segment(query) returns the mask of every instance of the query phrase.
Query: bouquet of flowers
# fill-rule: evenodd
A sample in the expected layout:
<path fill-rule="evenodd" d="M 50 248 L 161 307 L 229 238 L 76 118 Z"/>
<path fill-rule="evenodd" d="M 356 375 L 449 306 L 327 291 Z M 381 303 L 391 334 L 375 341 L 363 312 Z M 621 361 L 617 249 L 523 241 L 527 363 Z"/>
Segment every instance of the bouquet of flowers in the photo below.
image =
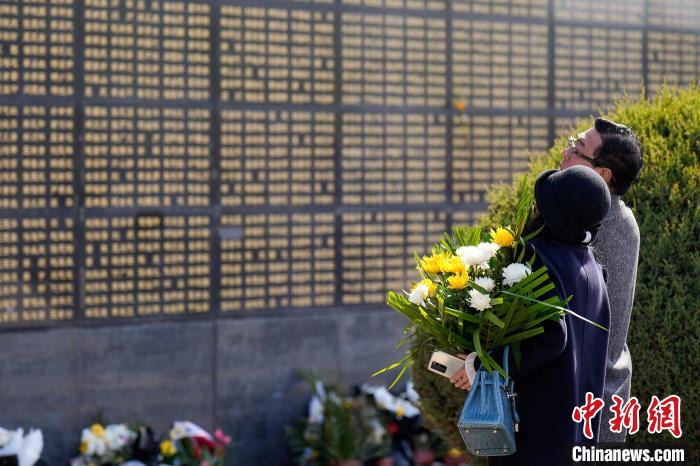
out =
<path fill-rule="evenodd" d="M 100 423 L 94 423 L 89 427 L 82 430 L 81 434 L 80 455 L 70 461 L 71 466 L 82 466 L 93 465 L 98 466 L 117 465 L 132 459 L 133 449 L 133 444 L 137 437 L 137 433 L 125 424 L 112 424 L 105 426 Z"/>
<path fill-rule="evenodd" d="M 397 344 L 397 348 L 412 339 L 416 339 L 404 358 L 378 371 L 373 376 L 403 366 L 390 388 L 397 382 L 412 363 L 416 353 L 427 343 L 453 353 L 468 353 L 476 351 L 484 368 L 489 371 L 497 371 L 506 376 L 505 372 L 487 352 L 510 343 L 516 364 L 520 361 L 519 343 L 544 332 L 543 323 L 548 319 L 557 320 L 564 311 L 598 327 L 604 328 L 564 307 L 571 298 L 561 299 L 552 291 L 556 288 L 544 266 L 532 271 L 536 253 L 525 246 L 540 230 L 522 236 L 532 209 L 533 196 L 530 191 L 523 189 L 524 194 L 520 200 L 512 226 L 494 228 L 485 233 L 479 228 L 456 227 L 450 232 L 445 233 L 442 241 L 433 247 L 431 255 L 420 258 L 415 256 L 420 279 L 407 291 L 388 293 L 387 304 L 411 321 L 403 333 L 408 335 Z"/>
<path fill-rule="evenodd" d="M 37 462 L 41 455 L 43 448 L 43 435 L 41 430 L 37 429 L 31 429 L 29 433 L 24 436 L 24 431 L 21 427 L 15 431 L 5 429 L 0 426 L 0 458 L 10 456 L 16 456 L 18 466 L 32 466 Z"/>
<path fill-rule="evenodd" d="M 326 387 L 319 381 L 313 382 L 314 392 L 309 402 L 307 417 L 298 420 L 286 429 L 291 449 L 295 456 L 297 464 L 304 466 L 313 464 L 321 466 L 339 464 L 344 461 L 352 460 L 366 462 L 389 455 L 391 447 L 390 439 L 387 431 L 380 419 L 377 410 L 362 397 L 345 397 L 332 387 Z"/>
<path fill-rule="evenodd" d="M 231 442 L 231 437 L 226 435 L 222 430 L 217 429 L 213 435 L 194 423 L 187 421 L 175 421 L 169 432 L 168 438 L 162 441 L 160 445 L 160 465 L 191 466 L 223 466 L 226 449 Z"/>

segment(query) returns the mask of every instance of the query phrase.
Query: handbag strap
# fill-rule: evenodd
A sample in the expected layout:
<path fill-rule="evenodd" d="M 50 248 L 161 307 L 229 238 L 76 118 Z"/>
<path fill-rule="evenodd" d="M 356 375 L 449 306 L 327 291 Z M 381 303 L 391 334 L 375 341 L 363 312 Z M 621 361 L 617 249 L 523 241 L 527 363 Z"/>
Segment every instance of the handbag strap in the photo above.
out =
<path fill-rule="evenodd" d="M 517 433 L 519 431 L 519 427 L 520 419 L 516 408 L 515 401 L 514 382 L 511 378 L 510 382 L 506 381 L 506 387 L 510 386 L 510 390 L 506 390 L 507 395 L 510 399 L 511 403 L 513 416 L 514 420 L 514 428 Z M 504 368 L 506 375 L 509 375 L 509 345 L 506 345 L 504 348 L 503 358 Z"/>

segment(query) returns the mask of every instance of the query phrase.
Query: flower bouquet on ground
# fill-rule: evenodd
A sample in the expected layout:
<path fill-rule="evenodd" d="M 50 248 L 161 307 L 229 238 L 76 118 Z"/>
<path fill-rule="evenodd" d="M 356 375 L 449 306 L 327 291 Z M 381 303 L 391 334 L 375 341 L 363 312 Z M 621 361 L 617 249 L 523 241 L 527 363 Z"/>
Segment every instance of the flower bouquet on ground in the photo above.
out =
<path fill-rule="evenodd" d="M 189 421 L 175 421 L 169 432 L 168 438 L 162 441 L 160 445 L 160 465 L 190 466 L 223 466 L 227 447 L 231 442 L 231 438 L 218 428 L 213 435 L 199 426 Z"/>
<path fill-rule="evenodd" d="M 24 430 L 20 428 L 14 431 L 5 429 L 0 426 L 0 464 L 7 460 L 7 464 L 16 464 L 19 466 L 33 466 L 40 458 L 43 448 L 43 435 L 41 430 L 37 429 L 32 429 L 24 436 Z"/>
<path fill-rule="evenodd" d="M 517 365 L 520 361 L 520 342 L 544 332 L 543 323 L 548 319 L 558 320 L 564 311 L 597 326 L 601 326 L 564 307 L 570 298 L 562 299 L 554 293 L 555 285 L 550 278 L 545 265 L 533 270 L 535 252 L 526 245 L 540 230 L 522 236 L 533 206 L 533 193 L 524 189 L 511 227 L 499 227 L 483 233 L 480 228 L 455 227 L 451 232 L 446 232 L 440 243 L 434 245 L 430 256 L 416 257 L 419 279 L 408 291 L 388 292 L 387 304 L 410 321 L 404 332 L 407 336 L 397 344 L 397 348 L 412 340 L 412 347 L 402 359 L 378 371 L 373 376 L 402 366 L 392 385 L 400 379 L 425 344 L 452 353 L 477 353 L 483 367 L 490 372 L 497 371 L 506 377 L 505 370 L 490 356 L 489 351 L 510 344 Z"/>
<path fill-rule="evenodd" d="M 309 402 L 307 416 L 298 420 L 287 428 L 288 441 L 297 463 L 301 466 L 315 465 L 322 466 L 344 466 L 369 464 L 390 454 L 391 444 L 388 433 L 380 419 L 377 410 L 362 397 L 346 397 L 333 387 L 325 387 L 319 380 L 311 381 L 314 391 Z"/>
<path fill-rule="evenodd" d="M 119 465 L 133 459 L 134 443 L 138 436 L 137 431 L 124 424 L 110 424 L 105 426 L 100 423 L 94 423 L 90 427 L 83 429 L 81 434 L 80 455 L 72 459 L 70 463 L 71 466 L 104 466 Z"/>

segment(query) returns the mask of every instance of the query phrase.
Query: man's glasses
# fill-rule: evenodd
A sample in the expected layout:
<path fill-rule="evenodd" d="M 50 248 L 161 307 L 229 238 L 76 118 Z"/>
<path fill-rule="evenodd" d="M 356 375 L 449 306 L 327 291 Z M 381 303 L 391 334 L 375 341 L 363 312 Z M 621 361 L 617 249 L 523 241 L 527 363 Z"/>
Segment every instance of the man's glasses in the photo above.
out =
<path fill-rule="evenodd" d="M 578 157 L 587 161 L 596 167 L 608 168 L 611 172 L 612 179 L 614 183 L 614 177 L 613 170 L 608 166 L 594 159 L 583 154 L 576 149 L 576 140 L 573 136 L 568 138 L 569 145 L 568 148 L 570 153 Z"/>

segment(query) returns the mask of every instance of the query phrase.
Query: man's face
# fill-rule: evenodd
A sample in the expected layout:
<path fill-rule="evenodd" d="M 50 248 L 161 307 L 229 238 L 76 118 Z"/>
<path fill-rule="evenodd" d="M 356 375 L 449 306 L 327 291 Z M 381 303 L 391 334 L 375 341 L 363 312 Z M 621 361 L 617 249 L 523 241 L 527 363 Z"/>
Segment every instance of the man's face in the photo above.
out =
<path fill-rule="evenodd" d="M 597 148 L 602 144 L 602 140 L 596 129 L 592 127 L 584 132 L 577 135 L 575 141 L 576 152 L 580 153 L 589 158 L 594 159 L 594 154 Z M 591 162 L 575 154 L 572 148 L 568 147 L 562 151 L 563 160 L 560 163 L 560 169 L 565 169 L 577 165 L 583 165 L 593 169 L 599 172 L 598 168 L 594 166 Z"/>

